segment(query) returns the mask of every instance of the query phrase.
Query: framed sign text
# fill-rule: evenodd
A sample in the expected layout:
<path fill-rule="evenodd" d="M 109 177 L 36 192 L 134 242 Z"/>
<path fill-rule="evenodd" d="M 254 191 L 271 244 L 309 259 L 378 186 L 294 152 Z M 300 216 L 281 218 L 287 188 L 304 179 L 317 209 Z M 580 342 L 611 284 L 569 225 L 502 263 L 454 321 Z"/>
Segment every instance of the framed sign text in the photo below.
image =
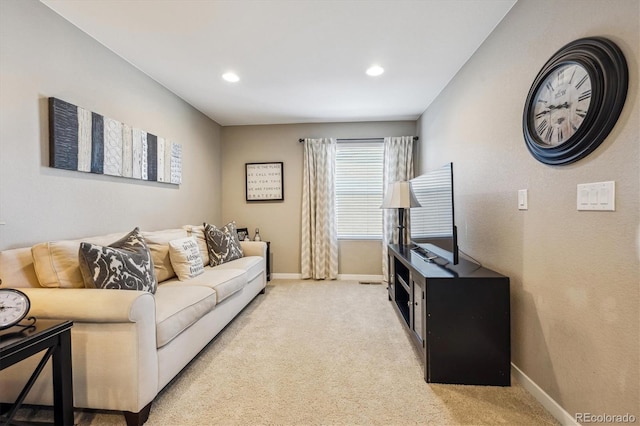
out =
<path fill-rule="evenodd" d="M 283 182 L 283 162 L 271 162 L 267 163 L 245 163 L 246 181 L 246 201 L 280 201 L 284 200 Z"/>

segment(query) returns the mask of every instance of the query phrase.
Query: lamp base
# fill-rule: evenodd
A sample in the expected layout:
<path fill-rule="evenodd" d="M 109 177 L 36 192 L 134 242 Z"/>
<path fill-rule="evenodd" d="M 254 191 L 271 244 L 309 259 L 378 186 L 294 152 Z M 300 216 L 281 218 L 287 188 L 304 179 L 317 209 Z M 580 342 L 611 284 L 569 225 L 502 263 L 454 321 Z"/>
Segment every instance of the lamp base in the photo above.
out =
<path fill-rule="evenodd" d="M 404 212 L 405 208 L 398 208 L 398 219 L 399 223 L 398 228 L 398 245 L 401 247 L 405 246 L 404 245 Z"/>

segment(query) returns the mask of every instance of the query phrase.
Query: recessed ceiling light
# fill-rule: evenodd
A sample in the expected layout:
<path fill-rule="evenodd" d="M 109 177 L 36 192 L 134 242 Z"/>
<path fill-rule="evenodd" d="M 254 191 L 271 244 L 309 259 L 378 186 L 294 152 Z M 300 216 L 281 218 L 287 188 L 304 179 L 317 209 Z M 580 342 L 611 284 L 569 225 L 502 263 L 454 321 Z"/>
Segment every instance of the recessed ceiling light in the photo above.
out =
<path fill-rule="evenodd" d="M 222 78 L 225 80 L 229 82 L 237 82 L 239 81 L 239 77 L 234 73 L 232 72 L 228 72 L 224 74 L 223 73 Z"/>
<path fill-rule="evenodd" d="M 366 70 L 367 75 L 372 76 L 378 76 L 384 73 L 384 69 L 381 67 L 377 65 L 373 65 L 375 66 L 372 66 Z"/>

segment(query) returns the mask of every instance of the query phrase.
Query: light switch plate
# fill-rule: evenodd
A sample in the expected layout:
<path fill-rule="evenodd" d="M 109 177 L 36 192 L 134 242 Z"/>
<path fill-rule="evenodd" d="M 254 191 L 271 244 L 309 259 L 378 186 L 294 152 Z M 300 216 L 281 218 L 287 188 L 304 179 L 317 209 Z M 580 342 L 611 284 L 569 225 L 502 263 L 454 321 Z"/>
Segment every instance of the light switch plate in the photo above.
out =
<path fill-rule="evenodd" d="M 581 211 L 585 211 L 589 210 L 594 211 L 615 211 L 615 181 L 608 181 L 604 182 L 577 184 L 577 210 Z"/>
<path fill-rule="evenodd" d="M 526 189 L 520 189 L 522 190 L 518 190 L 518 209 L 521 210 L 528 210 L 528 190 Z"/>

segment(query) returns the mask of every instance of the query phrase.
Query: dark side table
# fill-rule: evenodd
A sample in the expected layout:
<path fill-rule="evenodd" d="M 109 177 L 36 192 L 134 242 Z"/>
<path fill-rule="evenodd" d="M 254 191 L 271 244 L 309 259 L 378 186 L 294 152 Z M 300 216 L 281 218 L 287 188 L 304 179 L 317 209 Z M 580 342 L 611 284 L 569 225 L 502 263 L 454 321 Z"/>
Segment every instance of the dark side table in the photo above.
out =
<path fill-rule="evenodd" d="M 270 245 L 270 241 L 266 241 L 267 247 L 266 267 L 266 275 L 267 281 L 271 281 L 271 260 Z"/>
<path fill-rule="evenodd" d="M 54 411 L 54 425 L 68 426 L 74 424 L 71 349 L 71 333 L 72 321 L 52 320 L 38 320 L 34 325 L 25 329 L 16 326 L 0 331 L 0 371 L 42 351 L 46 352 L 7 415 L 0 418 L 1 424 L 10 424 L 14 416 L 49 359 L 52 358 Z"/>

